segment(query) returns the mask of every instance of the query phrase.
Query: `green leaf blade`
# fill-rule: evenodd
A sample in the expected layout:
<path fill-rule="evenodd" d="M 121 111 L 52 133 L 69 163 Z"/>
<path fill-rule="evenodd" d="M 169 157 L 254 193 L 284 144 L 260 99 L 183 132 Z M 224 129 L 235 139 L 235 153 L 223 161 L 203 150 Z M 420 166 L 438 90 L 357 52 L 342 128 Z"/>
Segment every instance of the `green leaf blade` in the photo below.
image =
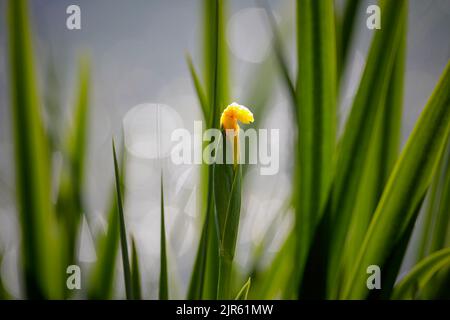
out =
<path fill-rule="evenodd" d="M 363 298 L 368 294 L 365 285 L 365 269 L 372 264 L 382 265 L 392 248 L 392 244 L 404 231 L 414 217 L 414 211 L 423 198 L 429 186 L 440 156 L 443 151 L 450 129 L 450 77 L 450 64 L 448 64 L 436 88 L 431 96 L 394 168 L 378 205 L 357 259 L 353 268 L 353 276 L 346 289 L 344 296 L 348 298 Z"/>
<path fill-rule="evenodd" d="M 320 219 L 330 189 L 333 172 L 333 155 L 335 147 L 336 131 L 337 70 L 334 13 L 334 5 L 332 1 L 322 1 L 300 0 L 297 5 L 297 48 L 298 73 L 296 89 L 298 122 L 297 161 L 295 187 L 296 225 L 298 237 L 298 247 L 297 251 L 299 267 L 298 273 L 302 274 L 315 229 Z"/>
<path fill-rule="evenodd" d="M 161 225 L 160 229 L 161 234 L 160 243 L 160 274 L 159 297 L 160 300 L 168 300 L 169 296 L 168 287 L 168 280 L 167 263 L 166 242 L 165 225 L 164 202 L 164 195 L 163 176 L 161 171 L 160 189 L 161 195 L 160 203 L 161 201 Z"/>
<path fill-rule="evenodd" d="M 132 281 L 133 299 L 136 300 L 140 300 L 142 299 L 141 286 L 141 280 L 139 266 L 139 261 L 135 241 L 136 240 L 132 239 L 132 254 L 131 275 Z"/>
<path fill-rule="evenodd" d="M 125 288 L 126 294 L 126 299 L 131 300 L 133 296 L 131 275 L 129 259 L 128 250 L 127 236 L 124 215 L 122 197 L 121 185 L 120 176 L 117 158 L 114 141 L 113 139 L 112 144 L 114 167 L 116 189 L 116 196 L 119 218 L 119 230 L 122 255 Z"/>
<path fill-rule="evenodd" d="M 17 199 L 22 241 L 22 258 L 26 295 L 30 298 L 63 298 L 65 270 L 60 254 L 64 247 L 65 243 L 58 231 L 53 208 L 51 204 L 49 154 L 48 137 L 44 129 L 35 75 L 30 25 L 28 19 L 28 6 L 25 0 L 10 1 L 8 5 L 9 54 L 11 83 L 11 108 L 15 153 Z"/>
<path fill-rule="evenodd" d="M 251 278 L 249 278 L 238 293 L 235 299 L 236 300 L 246 300 L 248 299 L 248 295 L 251 285 Z"/>
<path fill-rule="evenodd" d="M 376 30 L 359 87 L 343 134 L 341 138 L 337 149 L 336 172 L 332 194 L 332 217 L 333 233 L 331 241 L 329 267 L 329 284 L 330 288 L 337 285 L 339 268 L 335 268 L 341 264 L 341 255 L 351 221 L 352 212 L 363 175 L 369 149 L 372 142 L 371 138 L 376 128 L 377 117 L 384 105 L 397 52 L 401 41 L 404 22 L 406 14 L 406 1 L 401 0 L 397 1 L 380 1 L 380 6 L 383 13 L 383 25 L 381 30 Z"/>
<path fill-rule="evenodd" d="M 425 286 L 429 282 L 433 275 L 443 268 L 450 266 L 450 248 L 446 248 L 435 252 L 418 263 L 399 283 L 395 288 L 391 299 L 414 299 L 416 296 Z"/>

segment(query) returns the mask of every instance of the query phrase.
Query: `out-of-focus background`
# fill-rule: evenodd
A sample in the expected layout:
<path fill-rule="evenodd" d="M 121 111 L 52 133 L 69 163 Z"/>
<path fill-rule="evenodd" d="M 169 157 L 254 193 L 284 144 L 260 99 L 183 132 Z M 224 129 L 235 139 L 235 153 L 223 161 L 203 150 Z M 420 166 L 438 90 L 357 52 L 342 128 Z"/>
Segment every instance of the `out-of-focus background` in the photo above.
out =
<path fill-rule="evenodd" d="M 39 83 L 44 83 L 55 69 L 57 89 L 54 93 L 41 90 L 41 95 L 55 99 L 62 106 L 55 117 L 49 117 L 46 122 L 57 121 L 63 129 L 70 124 L 74 93 L 75 72 L 79 55 L 85 52 L 90 53 L 93 79 L 90 105 L 89 146 L 85 199 L 87 210 L 80 237 L 79 260 L 88 268 L 96 259 L 94 244 L 95 234 L 104 228 L 113 176 L 113 166 L 111 154 L 111 136 L 121 139 L 123 130 L 128 161 L 125 211 L 128 229 L 137 241 L 143 280 L 143 292 L 145 297 L 156 297 L 159 272 L 159 167 L 162 162 L 165 169 L 166 213 L 171 281 L 182 284 L 173 296 L 183 297 L 195 255 L 200 223 L 199 182 L 199 166 L 173 165 L 169 157 L 171 130 L 181 127 L 193 131 L 194 120 L 203 120 L 185 59 L 186 52 L 191 53 L 198 68 L 201 60 L 202 17 L 200 0 L 132 1 L 108 0 L 32 0 L 30 5 Z M 280 171 L 275 176 L 261 176 L 256 167 L 250 167 L 245 178 L 237 259 L 238 265 L 244 270 L 249 268 L 250 253 L 271 225 L 275 224 L 277 230 L 268 254 L 274 253 L 292 223 L 289 213 L 281 214 L 291 192 L 293 128 L 287 92 L 277 85 L 278 77 L 274 71 L 275 87 L 270 96 L 269 110 L 259 126 L 280 129 Z M 405 142 L 450 56 L 450 0 L 411 0 L 409 7 L 408 43 L 402 137 Z M 6 0 L 0 0 L 0 250 L 4 253 L 0 269 L 5 285 L 12 294 L 20 297 L 22 291 L 18 270 L 19 235 L 15 204 L 13 144 L 10 112 L 6 15 Z M 245 103 L 251 110 L 253 102 L 245 100 L 254 83 L 273 79 L 256 77 L 256 72 L 267 64 L 271 53 L 272 39 L 265 12 L 254 0 L 234 0 L 229 3 L 226 25 L 226 34 L 231 66 L 230 83 L 232 101 Z M 356 41 L 349 54 L 350 63 L 341 92 L 340 120 L 345 119 L 362 71 L 372 34 L 366 27 L 365 8 L 376 1 L 366 1 L 358 14 Z M 270 5 L 282 30 L 288 55 L 294 55 L 295 45 L 292 21 L 295 13 L 295 0 L 270 0 Z M 71 3 L 81 7 L 81 30 L 67 30 L 66 25 L 66 9 Z M 162 160 L 156 157 L 156 119 L 154 103 L 162 104 Z M 54 172 L 58 172 L 59 154 L 54 154 Z M 409 270 L 408 254 L 401 270 Z M 124 284 L 118 271 L 118 289 Z"/>

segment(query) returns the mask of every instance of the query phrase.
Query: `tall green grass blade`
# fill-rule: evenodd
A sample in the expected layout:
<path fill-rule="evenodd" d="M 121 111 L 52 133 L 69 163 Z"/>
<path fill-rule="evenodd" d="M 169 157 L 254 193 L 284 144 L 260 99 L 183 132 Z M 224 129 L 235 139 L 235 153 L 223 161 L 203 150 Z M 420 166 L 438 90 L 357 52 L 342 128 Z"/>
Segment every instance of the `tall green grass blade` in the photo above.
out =
<path fill-rule="evenodd" d="M 419 259 L 422 259 L 426 256 L 450 244 L 450 170 L 450 137 L 448 138 L 446 149 L 441 158 L 439 166 L 430 189 L 429 204 L 426 213 L 422 236 L 419 250 Z"/>
<path fill-rule="evenodd" d="M 203 285 L 202 299 L 207 299 L 209 300 L 217 298 L 217 293 L 219 274 L 219 242 L 217 233 L 218 231 L 214 219 L 214 208 L 210 208 L 206 213 L 210 216 L 208 226 L 207 224 L 208 232 L 207 231 L 208 239 L 206 248 L 207 250 L 206 256 L 205 277 Z M 214 199 L 211 204 L 214 206 Z"/>
<path fill-rule="evenodd" d="M 125 288 L 126 292 L 126 297 L 129 301 L 133 298 L 133 294 L 132 287 L 130 265 L 129 260 L 127 238 L 126 228 L 125 224 L 123 207 L 121 185 L 120 176 L 117 158 L 115 145 L 113 139 L 112 143 L 114 166 L 115 179 L 116 189 L 116 197 L 119 216 L 119 230 L 121 246 L 123 267 Z"/>
<path fill-rule="evenodd" d="M 361 179 L 357 183 L 358 185 L 351 216 L 351 222 L 344 246 L 342 269 L 339 278 L 343 281 L 349 275 L 345 273 L 356 258 L 366 233 L 377 204 L 380 198 L 385 185 L 399 152 L 401 124 L 401 117 L 403 100 L 403 86 L 406 40 L 406 29 L 404 27 L 400 47 L 397 52 L 394 66 L 390 78 L 389 85 L 384 102 L 379 109 L 376 116 L 374 128 L 370 138 L 371 143 L 368 148 L 365 162 L 363 166 Z M 339 292 L 339 285 L 333 284 L 336 293 Z"/>
<path fill-rule="evenodd" d="M 199 246 L 197 251 L 197 255 L 195 260 L 187 294 L 187 300 L 197 300 L 202 298 L 202 295 L 204 283 L 204 278 L 206 262 L 207 247 L 208 231 L 208 224 L 209 215 L 207 215 L 205 219 L 205 223 L 203 225 L 199 242 Z"/>
<path fill-rule="evenodd" d="M 280 33 L 277 27 L 276 22 L 274 15 L 272 11 L 269 7 L 269 4 L 265 0 L 265 11 L 268 17 L 274 41 L 274 52 L 275 56 L 284 84 L 287 89 L 291 102 L 294 107 L 294 115 L 298 113 L 296 107 L 296 94 L 294 82 L 293 82 L 289 73 L 289 69 L 288 64 L 284 50 Z"/>
<path fill-rule="evenodd" d="M 419 244 L 419 260 L 433 253 L 450 245 L 450 137 L 449 135 L 445 151 L 442 155 L 437 171 L 433 179 L 429 194 L 429 201 L 427 209 L 425 212 L 425 221 L 423 226 L 421 242 Z M 438 272 L 429 282 L 425 288 L 420 292 L 420 299 L 450 299 L 450 290 L 448 285 L 450 282 L 450 266 Z"/>
<path fill-rule="evenodd" d="M 206 212 L 198 247 L 190 282 L 187 296 L 189 300 L 208 299 L 215 299 L 217 294 L 218 269 L 219 263 L 219 250 L 217 230 L 214 221 L 214 202 L 212 189 L 213 187 L 213 176 L 212 171 L 208 173 L 207 195 L 208 195 Z"/>
<path fill-rule="evenodd" d="M 416 219 L 422 207 L 423 202 L 423 198 L 422 198 L 415 209 L 413 215 L 408 224 L 405 231 L 393 245 L 388 257 L 383 265 L 380 265 L 380 269 L 383 270 L 380 285 L 383 290 L 371 290 L 367 298 L 372 300 L 389 299 L 392 293 L 393 288 L 396 281 L 409 243 L 416 223 Z M 350 264 L 349 268 L 351 268 Z"/>
<path fill-rule="evenodd" d="M 61 144 L 61 126 L 62 114 L 60 106 L 62 101 L 61 92 L 61 79 L 57 72 L 58 68 L 52 53 L 50 53 L 47 65 L 45 77 L 45 86 L 44 101 L 45 109 L 48 121 L 48 125 L 47 127 L 50 150 L 55 151 L 60 150 Z"/>
<path fill-rule="evenodd" d="M 337 82 L 334 11 L 334 5 L 332 1 L 323 1 L 301 0 L 297 4 L 297 45 L 298 75 L 296 89 L 297 93 L 298 125 L 297 159 L 295 195 L 297 242 L 298 265 L 297 272 L 302 273 L 307 255 L 313 236 L 314 231 L 321 216 L 330 187 L 333 168 L 333 155 L 335 147 L 336 123 L 336 100 Z"/>
<path fill-rule="evenodd" d="M 337 17 L 336 20 L 337 45 L 338 69 L 339 80 L 342 76 L 345 69 L 346 63 L 348 59 L 348 53 L 350 49 L 352 41 L 351 41 L 353 36 L 355 32 L 355 24 L 358 10 L 362 1 L 360 0 L 347 0 L 345 4 L 344 13 L 341 18 Z"/>
<path fill-rule="evenodd" d="M 450 264 L 448 264 L 445 266 L 436 273 L 424 287 L 419 294 L 419 299 L 436 300 L 450 300 L 450 288 L 448 284 L 450 283 Z"/>
<path fill-rule="evenodd" d="M 450 76 L 450 63 L 445 69 L 441 78 L 419 119 L 404 149 L 395 165 L 372 220 L 352 271 L 352 276 L 344 291 L 344 297 L 355 299 L 367 297 L 368 290 L 365 284 L 366 276 L 365 272 L 367 267 L 374 264 L 383 266 L 398 239 L 403 235 L 409 224 L 414 217 L 414 213 L 418 205 L 422 200 L 430 184 L 438 163 L 439 158 L 443 151 L 450 129 Z"/>
<path fill-rule="evenodd" d="M 225 21 L 226 5 L 227 1 L 223 0 L 203 0 L 204 42 L 204 61 L 205 85 L 208 103 L 211 111 L 208 123 L 209 127 L 219 128 L 219 117 L 220 113 L 227 103 L 228 99 L 228 64 L 227 45 L 225 35 Z"/>
<path fill-rule="evenodd" d="M 51 201 L 48 139 L 43 126 L 40 105 L 34 72 L 32 44 L 28 15 L 28 6 L 25 0 L 10 0 L 8 6 L 9 54 L 10 68 L 11 108 L 15 153 L 17 201 L 22 240 L 21 244 L 23 269 L 27 298 L 61 298 L 63 293 L 65 273 L 60 254 L 65 244 L 58 233 L 57 226 Z"/>
<path fill-rule="evenodd" d="M 352 211 L 363 174 L 373 132 L 376 128 L 376 118 L 383 106 L 399 46 L 402 38 L 403 23 L 406 12 L 406 1 L 402 0 L 396 1 L 381 0 L 380 5 L 383 15 L 383 25 L 381 29 L 376 31 L 368 56 L 365 70 L 357 93 L 342 137 L 338 145 L 336 171 L 333 188 L 333 198 L 331 224 L 333 228 L 331 242 L 329 266 L 329 286 L 336 286 L 338 273 L 340 269 L 335 267 L 340 265 L 341 255 L 351 221 Z"/>
<path fill-rule="evenodd" d="M 205 65 L 204 69 L 206 94 L 210 112 L 209 117 L 206 121 L 207 128 L 219 128 L 219 118 L 220 112 L 228 98 L 227 49 L 225 39 L 224 22 L 225 0 L 203 0 L 204 42 L 204 57 Z M 194 269 L 191 278 L 191 282 L 188 296 L 192 299 L 199 299 L 193 293 L 201 291 L 201 298 L 206 299 L 215 299 L 217 295 L 219 252 L 218 240 L 214 214 L 215 206 L 213 192 L 213 167 L 211 164 L 207 169 L 206 177 L 203 177 L 202 181 L 206 182 L 206 188 L 202 188 L 206 196 L 206 212 L 205 223 L 203 227 L 201 241 L 205 241 L 205 243 L 200 242 L 194 264 L 194 268 L 200 267 L 204 272 Z M 191 283 L 195 281 L 198 283 Z"/>
<path fill-rule="evenodd" d="M 74 125 L 68 142 L 69 148 L 69 155 L 72 167 L 73 183 L 77 192 L 77 201 L 81 203 L 81 194 L 79 194 L 83 189 L 84 173 L 87 145 L 87 140 L 89 124 L 88 122 L 89 118 L 89 93 L 91 84 L 90 79 L 90 64 L 88 58 L 85 56 L 81 58 L 79 68 L 78 89 L 77 98 L 74 116 Z"/>
<path fill-rule="evenodd" d="M 141 286 L 141 280 L 139 268 L 139 261 L 135 241 L 136 240 L 132 239 L 132 254 L 131 275 L 132 283 L 133 299 L 136 300 L 140 300 L 142 299 Z"/>
<path fill-rule="evenodd" d="M 161 173 L 160 189 L 161 195 L 161 223 L 160 258 L 160 275 L 159 298 L 161 300 L 168 300 L 169 296 L 168 289 L 168 282 L 167 263 L 166 244 L 165 225 L 164 202 L 163 174 Z"/>
<path fill-rule="evenodd" d="M 119 241 L 119 214 L 117 204 L 114 196 L 114 206 L 110 209 L 108 217 L 108 225 L 106 233 L 100 236 L 97 247 L 97 259 L 90 278 L 88 290 L 88 298 L 93 300 L 104 299 L 109 299 L 112 297 L 116 260 Z"/>
<path fill-rule="evenodd" d="M 421 261 L 412 269 L 408 275 L 404 277 L 400 283 L 396 286 L 392 295 L 392 299 L 415 299 L 420 293 L 434 275 L 439 271 L 446 267 L 450 266 L 450 248 L 446 248 L 435 252 Z"/>
<path fill-rule="evenodd" d="M 236 300 L 246 300 L 248 299 L 248 295 L 251 285 L 251 278 L 249 278 L 238 293 L 235 299 Z"/>
<path fill-rule="evenodd" d="M 78 72 L 78 83 L 75 106 L 73 125 L 68 133 L 66 161 L 66 166 L 62 173 L 60 188 L 57 201 L 57 211 L 65 227 L 65 232 L 68 244 L 67 263 L 71 264 L 76 262 L 76 245 L 80 220 L 84 210 L 83 205 L 84 175 L 85 160 L 86 158 L 89 110 L 90 71 L 89 62 L 87 57 L 83 57 L 80 61 Z"/>
<path fill-rule="evenodd" d="M 119 215 L 116 197 L 115 182 L 111 189 L 110 206 L 108 213 L 108 221 L 106 233 L 101 235 L 97 241 L 97 259 L 90 278 L 88 290 L 88 298 L 97 300 L 100 299 L 109 299 L 112 297 L 115 272 L 116 260 L 119 242 L 119 236 L 120 232 L 119 227 Z M 122 147 L 120 153 L 120 178 L 122 189 L 122 191 L 125 185 L 126 151 L 122 141 Z"/>
<path fill-rule="evenodd" d="M 200 106 L 201 107 L 204 119 L 207 120 L 209 119 L 210 111 L 209 107 L 210 107 L 208 103 L 198 75 L 193 64 L 192 59 L 190 55 L 187 55 L 186 59 L 188 64 L 189 69 L 196 93 L 199 100 Z"/>

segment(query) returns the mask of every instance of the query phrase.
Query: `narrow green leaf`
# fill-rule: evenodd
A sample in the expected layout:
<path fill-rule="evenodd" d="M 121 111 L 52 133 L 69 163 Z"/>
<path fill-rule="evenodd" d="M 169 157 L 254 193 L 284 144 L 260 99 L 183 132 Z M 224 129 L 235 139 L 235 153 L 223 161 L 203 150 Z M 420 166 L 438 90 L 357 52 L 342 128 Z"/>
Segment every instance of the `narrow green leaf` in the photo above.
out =
<path fill-rule="evenodd" d="M 130 301 L 133 297 L 133 295 L 131 279 L 131 275 L 129 259 L 126 228 L 125 224 L 123 207 L 121 185 L 119 170 L 114 140 L 113 139 L 112 143 L 114 166 L 115 179 L 116 189 L 116 197 L 119 216 L 119 226 L 122 257 L 126 297 Z"/>
<path fill-rule="evenodd" d="M 119 236 L 120 232 L 119 227 L 119 215 L 116 197 L 116 188 L 115 183 L 111 187 L 110 207 L 108 211 L 108 221 L 106 233 L 101 235 L 97 241 L 97 259 L 90 278 L 88 289 L 88 298 L 96 300 L 101 299 L 110 299 L 112 295 L 114 281 L 116 260 L 119 242 Z M 126 151 L 122 141 L 122 146 L 120 154 L 120 178 L 122 189 L 125 185 Z M 125 197 L 123 193 L 121 197 Z"/>
<path fill-rule="evenodd" d="M 210 225 L 208 220 L 210 215 L 207 214 L 203 225 L 199 242 L 199 246 L 197 252 L 196 258 L 194 264 L 190 282 L 187 295 L 187 300 L 197 300 L 202 298 L 202 294 L 204 285 L 204 279 L 206 263 L 207 250 L 208 230 L 208 226 Z"/>
<path fill-rule="evenodd" d="M 84 170 L 86 157 L 88 129 L 89 127 L 88 123 L 89 115 L 89 90 L 91 84 L 90 79 L 90 64 L 87 57 L 83 56 L 80 61 L 79 68 L 78 89 L 77 98 L 74 116 L 74 125 L 68 142 L 73 174 L 73 182 L 76 186 L 76 189 L 81 190 L 83 189 Z"/>
<path fill-rule="evenodd" d="M 115 205 L 110 209 L 108 217 L 108 225 L 106 233 L 100 236 L 97 247 L 97 259 L 91 275 L 88 287 L 88 298 L 93 300 L 104 299 L 110 299 L 112 296 L 112 291 L 113 287 L 117 252 L 119 241 L 119 214 L 116 201 L 114 196 L 114 200 Z"/>
<path fill-rule="evenodd" d="M 27 298 L 62 298 L 64 289 L 65 266 L 62 265 L 62 259 L 60 255 L 64 247 L 65 243 L 58 231 L 51 200 L 50 189 L 50 178 L 48 138 L 43 126 L 40 105 L 34 72 L 33 56 L 30 26 L 28 19 L 28 6 L 26 0 L 10 0 L 8 5 L 9 54 L 11 101 L 11 108 L 15 153 L 17 200 L 22 239 L 21 245 L 23 273 Z"/>
<path fill-rule="evenodd" d="M 423 227 L 422 236 L 419 249 L 419 259 L 423 259 L 426 256 L 450 245 L 450 137 L 449 135 L 446 150 L 442 155 L 438 169 L 433 179 L 429 194 L 429 201 L 427 209 L 425 212 L 425 221 Z M 448 284 L 450 281 L 450 266 L 435 275 L 420 294 L 420 298 L 427 299 L 450 299 L 450 290 Z"/>
<path fill-rule="evenodd" d="M 78 83 L 74 114 L 74 121 L 68 133 L 66 156 L 64 169 L 62 172 L 59 192 L 56 206 L 58 215 L 63 222 L 68 243 L 67 258 L 67 264 L 71 264 L 76 263 L 76 244 L 78 233 L 80 220 L 84 210 L 83 200 L 84 180 L 85 175 L 84 170 L 87 151 L 87 136 L 88 132 L 90 72 L 89 62 L 87 57 L 83 57 L 80 61 L 78 71 Z"/>
<path fill-rule="evenodd" d="M 164 194 L 163 179 L 163 175 L 161 171 L 160 191 L 161 193 L 161 223 L 160 258 L 160 275 L 159 298 L 161 300 L 166 300 L 169 298 L 168 287 L 167 258 L 166 249 L 165 221 L 164 206 Z"/>
<path fill-rule="evenodd" d="M 283 47 L 281 36 L 277 26 L 275 18 L 273 13 L 268 4 L 265 0 L 265 11 L 268 17 L 274 41 L 274 51 L 277 62 L 284 84 L 287 89 L 293 108 L 295 114 L 297 115 L 296 102 L 296 94 L 294 82 L 291 79 L 289 72 L 288 62 L 287 62 L 285 53 Z"/>
<path fill-rule="evenodd" d="M 131 275 L 132 281 L 133 299 L 136 300 L 141 300 L 142 298 L 141 287 L 141 283 L 140 285 L 141 280 L 139 268 L 139 261 L 136 246 L 135 241 L 136 240 L 132 239 L 132 254 Z"/>
<path fill-rule="evenodd" d="M 376 300 L 385 299 L 389 299 L 392 293 L 393 288 L 396 281 L 404 258 L 416 223 L 416 219 L 422 207 L 423 199 L 421 199 L 414 211 L 413 215 L 408 224 L 405 231 L 400 235 L 398 240 L 394 243 L 390 252 L 383 265 L 380 265 L 380 270 L 383 270 L 380 283 L 382 290 L 371 290 L 368 296 L 368 299 Z"/>
<path fill-rule="evenodd" d="M 249 291 L 251 286 L 251 278 L 248 278 L 248 279 L 241 289 L 240 290 L 237 295 L 235 299 L 236 300 L 247 300 Z"/>
<path fill-rule="evenodd" d="M 203 45 L 205 66 L 204 68 L 206 97 L 210 112 L 209 117 L 206 121 L 206 128 L 219 128 L 219 118 L 220 112 L 228 98 L 227 47 L 225 40 L 224 24 L 225 8 L 225 0 L 203 0 L 204 41 Z M 205 223 L 203 227 L 201 240 L 199 244 L 189 287 L 188 297 L 192 299 L 215 299 L 217 296 L 217 291 L 219 260 L 219 250 L 217 232 L 216 226 L 214 222 L 215 216 L 215 207 L 213 191 L 213 166 L 209 165 L 205 171 L 206 176 L 201 178 L 203 183 L 202 191 L 206 194 Z M 200 291 L 202 296 L 196 296 Z"/>
<path fill-rule="evenodd" d="M 47 64 L 45 78 L 44 99 L 45 111 L 48 121 L 47 127 L 50 150 L 53 152 L 61 149 L 62 114 L 60 106 L 62 102 L 61 91 L 61 77 L 56 70 L 59 70 L 56 60 L 52 52 L 50 52 Z"/>
<path fill-rule="evenodd" d="M 342 252 L 351 221 L 352 212 L 363 175 L 365 165 L 368 160 L 369 149 L 372 143 L 371 138 L 376 127 L 377 117 L 381 111 L 386 101 L 386 97 L 397 52 L 401 41 L 406 12 L 406 1 L 402 0 L 395 1 L 383 0 L 380 3 L 381 12 L 383 12 L 383 24 L 381 29 L 376 31 L 369 53 L 358 91 L 355 98 L 345 129 L 338 146 L 337 153 L 336 173 L 333 186 L 333 193 L 332 218 L 333 232 L 331 242 L 329 268 L 329 288 L 336 286 L 340 268 L 335 267 L 340 265 Z"/>
<path fill-rule="evenodd" d="M 435 252 L 421 261 L 411 270 L 409 274 L 402 279 L 396 286 L 392 295 L 392 299 L 415 299 L 417 294 L 421 291 L 432 277 L 439 271 L 446 267 L 450 266 L 450 248 L 446 248 Z"/>
<path fill-rule="evenodd" d="M 207 234 L 208 236 L 206 251 L 206 263 L 203 286 L 202 299 L 209 299 L 209 300 L 217 298 L 217 289 L 219 274 L 219 242 L 217 233 L 217 229 L 214 216 L 214 207 L 211 207 L 206 213 L 210 216 L 209 221 L 207 226 L 208 230 Z M 214 206 L 214 200 L 212 200 L 212 205 Z"/>
<path fill-rule="evenodd" d="M 439 166 L 430 189 L 429 204 L 426 213 L 424 227 L 423 225 L 422 237 L 419 250 L 419 259 L 422 259 L 426 256 L 449 245 L 450 243 L 450 157 L 450 136 L 447 142 L 447 146 L 445 151 L 442 155 Z"/>
<path fill-rule="evenodd" d="M 357 182 L 356 195 L 351 216 L 351 221 L 344 247 L 342 268 L 339 277 L 343 283 L 348 275 L 349 268 L 356 258 L 385 185 L 399 152 L 401 125 L 401 118 L 403 99 L 403 86 L 406 40 L 406 26 L 404 26 L 400 47 L 397 51 L 396 56 L 395 63 L 390 77 L 389 86 L 383 103 L 377 112 L 374 127 L 370 139 L 371 142 L 368 148 L 366 159 L 362 166 L 363 166 L 361 179 Z M 333 284 L 332 286 L 336 294 L 340 291 L 339 285 Z"/>
<path fill-rule="evenodd" d="M 450 129 L 450 73 L 450 62 L 445 69 L 439 82 L 420 117 L 399 158 L 395 165 L 372 220 L 352 271 L 352 276 L 344 292 L 344 297 L 354 299 L 363 298 L 369 293 L 365 284 L 366 276 L 365 271 L 368 266 L 374 264 L 382 266 L 392 250 L 394 245 L 404 232 L 413 218 L 415 210 L 427 191 L 441 155 L 445 146 Z"/>
<path fill-rule="evenodd" d="M 187 55 L 186 58 L 191 76 L 196 92 L 202 111 L 204 119 L 207 120 L 209 119 L 210 109 L 203 89 L 201 83 L 194 66 L 190 55 Z"/>
<path fill-rule="evenodd" d="M 334 13 L 334 5 L 332 1 L 299 0 L 297 4 L 297 46 L 298 75 L 296 84 L 298 119 L 297 163 L 294 189 L 295 197 L 297 238 L 298 273 L 302 273 L 315 228 L 321 217 L 330 188 L 333 169 L 333 155 L 335 147 L 336 123 L 337 78 L 336 49 Z"/>
<path fill-rule="evenodd" d="M 345 4 L 344 13 L 342 17 L 336 19 L 337 46 L 338 66 L 338 74 L 340 79 L 345 69 L 346 63 L 348 59 L 348 53 L 351 46 L 353 36 L 355 32 L 355 24 L 358 10 L 362 1 L 360 0 L 347 0 Z"/>
<path fill-rule="evenodd" d="M 210 105 L 210 117 L 207 122 L 209 127 L 215 128 L 219 128 L 219 116 L 221 112 L 228 100 L 228 48 L 225 36 L 225 21 L 226 5 L 227 1 L 223 0 L 203 0 L 204 41 L 203 45 L 204 53 L 204 60 L 205 86 L 208 104 Z"/>
<path fill-rule="evenodd" d="M 450 283 L 450 263 L 436 273 L 428 282 L 418 294 L 418 299 L 435 300 L 450 300 L 450 288 L 448 284 Z"/>

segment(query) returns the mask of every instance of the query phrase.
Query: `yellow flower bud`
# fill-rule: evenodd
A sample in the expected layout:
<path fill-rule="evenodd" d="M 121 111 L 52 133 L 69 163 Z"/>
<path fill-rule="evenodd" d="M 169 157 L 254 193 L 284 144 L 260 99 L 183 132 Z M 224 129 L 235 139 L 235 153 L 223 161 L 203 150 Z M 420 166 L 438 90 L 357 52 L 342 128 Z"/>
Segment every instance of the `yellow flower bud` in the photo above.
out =
<path fill-rule="evenodd" d="M 252 112 L 246 107 L 242 105 L 240 105 L 235 102 L 233 102 L 225 108 L 221 116 L 220 123 L 222 128 L 226 130 L 230 129 L 234 130 L 237 136 L 239 129 L 238 121 L 243 122 L 241 123 L 247 124 L 253 122 L 254 120 Z"/>
<path fill-rule="evenodd" d="M 228 136 L 228 131 L 227 134 L 228 138 L 233 141 L 233 153 L 234 167 L 235 169 L 238 163 L 239 153 L 239 138 L 238 140 L 239 128 L 238 121 L 247 124 L 253 122 L 254 120 L 252 112 L 246 107 L 233 102 L 225 108 L 221 116 L 220 123 L 221 127 L 225 130 L 232 130 L 232 135 Z"/>

